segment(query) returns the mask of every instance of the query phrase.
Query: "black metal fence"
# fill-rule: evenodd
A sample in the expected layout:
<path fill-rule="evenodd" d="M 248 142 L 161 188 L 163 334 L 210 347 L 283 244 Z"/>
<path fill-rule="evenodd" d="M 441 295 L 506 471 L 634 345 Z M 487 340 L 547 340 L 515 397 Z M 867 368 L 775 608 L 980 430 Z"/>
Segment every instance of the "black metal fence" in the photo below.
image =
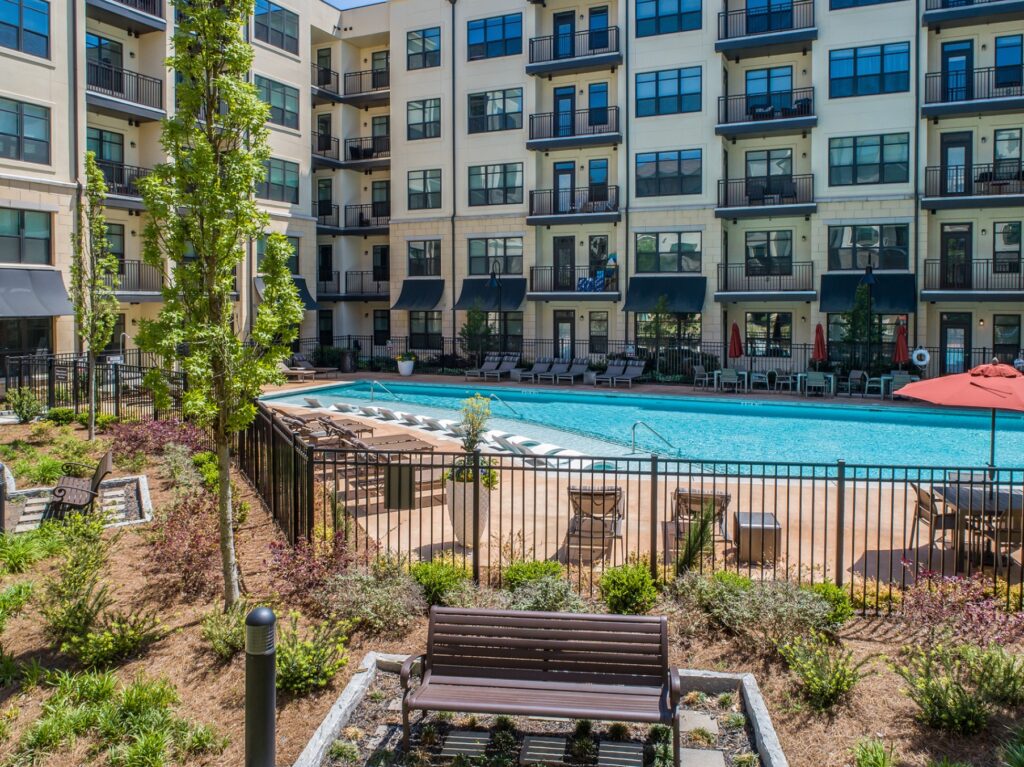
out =
<path fill-rule="evenodd" d="M 727 124 L 755 121 L 766 121 L 814 116 L 814 87 L 807 87 L 790 90 L 756 94 L 752 93 L 720 97 L 718 123 Z"/>
<path fill-rule="evenodd" d="M 154 16 L 163 18 L 163 5 L 162 0 L 114 0 L 120 4 L 135 9 Z"/>
<path fill-rule="evenodd" d="M 320 66 L 314 62 L 311 65 L 311 81 L 312 85 L 320 89 L 336 94 L 340 94 L 339 83 L 339 73 L 329 68 Z"/>
<path fill-rule="evenodd" d="M 814 203 L 814 184 L 813 173 L 802 175 L 774 175 L 723 180 L 719 180 L 718 191 L 718 208 L 746 207 L 761 207 Z"/>
<path fill-rule="evenodd" d="M 602 184 L 567 189 L 535 190 L 530 192 L 529 201 L 529 215 L 534 216 L 569 215 L 611 213 L 619 211 L 619 186 Z"/>
<path fill-rule="evenodd" d="M 345 95 L 356 95 L 385 90 L 390 87 L 390 71 L 386 69 L 373 69 L 347 73 L 344 76 L 344 87 Z"/>
<path fill-rule="evenodd" d="M 354 161 L 390 158 L 390 135 L 379 135 L 376 136 L 345 139 L 345 152 L 343 160 Z"/>
<path fill-rule="evenodd" d="M 955 262 L 939 259 L 929 259 L 925 261 L 924 290 L 944 290 L 1024 292 L 1024 273 L 1019 260 L 1012 258 L 1005 260 L 973 259 L 966 262 Z"/>
<path fill-rule="evenodd" d="M 103 174 L 108 193 L 122 196 L 141 197 L 141 191 L 136 183 L 151 173 L 151 169 L 106 161 L 97 160 L 97 165 Z"/>
<path fill-rule="evenodd" d="M 963 166 L 927 166 L 925 174 L 925 197 L 985 196 L 1024 195 L 1024 168 L 1019 160 L 999 161 L 994 164 L 978 164 Z"/>
<path fill-rule="evenodd" d="M 589 56 L 613 54 L 619 52 L 619 30 L 617 26 L 612 26 L 580 31 L 568 34 L 561 34 L 532 38 L 529 44 L 529 63 L 546 63 Z"/>
<path fill-rule="evenodd" d="M 928 104 L 971 101 L 1011 97 L 1021 97 L 1024 93 L 1024 66 L 1017 64 L 994 67 L 979 67 L 967 70 L 952 70 L 944 72 L 926 73 L 924 101 Z"/>
<path fill-rule="evenodd" d="M 718 264 L 718 290 L 722 292 L 750 292 L 769 291 L 773 292 L 794 291 L 815 291 L 813 262 L 772 262 L 763 264 L 755 262 L 735 264 Z"/>

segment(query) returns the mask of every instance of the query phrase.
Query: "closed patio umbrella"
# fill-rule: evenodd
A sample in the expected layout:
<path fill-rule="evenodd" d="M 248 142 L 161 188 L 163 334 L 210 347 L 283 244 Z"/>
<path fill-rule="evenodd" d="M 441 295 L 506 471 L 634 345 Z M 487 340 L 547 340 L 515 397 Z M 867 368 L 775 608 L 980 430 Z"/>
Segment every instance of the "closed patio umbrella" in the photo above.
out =
<path fill-rule="evenodd" d="M 738 325 L 734 322 L 732 326 L 728 352 L 728 354 L 731 359 L 735 359 L 743 356 L 743 346 Z"/>
<path fill-rule="evenodd" d="M 814 344 L 811 359 L 812 362 L 824 362 L 827 358 L 827 348 L 823 326 L 819 323 L 816 327 Z"/>
<path fill-rule="evenodd" d="M 897 327 L 896 336 L 895 347 L 892 361 L 902 369 L 902 366 L 910 361 L 910 357 L 907 338 L 907 331 L 906 326 L 901 324 Z"/>

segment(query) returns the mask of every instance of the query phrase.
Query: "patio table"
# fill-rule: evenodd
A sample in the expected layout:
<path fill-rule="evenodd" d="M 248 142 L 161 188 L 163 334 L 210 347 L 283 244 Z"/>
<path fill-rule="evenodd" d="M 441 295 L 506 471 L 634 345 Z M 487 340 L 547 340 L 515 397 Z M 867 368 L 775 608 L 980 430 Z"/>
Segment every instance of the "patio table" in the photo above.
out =
<path fill-rule="evenodd" d="M 989 527 L 996 518 L 1006 513 L 1018 513 L 1024 511 L 1024 491 L 994 488 L 987 481 L 975 482 L 960 482 L 935 487 L 936 494 L 949 506 L 955 509 L 957 515 L 956 538 L 957 543 L 956 560 L 957 572 L 964 570 L 968 528 L 972 526 L 980 532 Z"/>
<path fill-rule="evenodd" d="M 749 391 L 749 377 L 747 371 L 737 371 L 741 386 L 744 391 Z M 720 389 L 720 378 L 721 370 L 716 370 L 714 374 L 713 384 L 716 391 Z"/>

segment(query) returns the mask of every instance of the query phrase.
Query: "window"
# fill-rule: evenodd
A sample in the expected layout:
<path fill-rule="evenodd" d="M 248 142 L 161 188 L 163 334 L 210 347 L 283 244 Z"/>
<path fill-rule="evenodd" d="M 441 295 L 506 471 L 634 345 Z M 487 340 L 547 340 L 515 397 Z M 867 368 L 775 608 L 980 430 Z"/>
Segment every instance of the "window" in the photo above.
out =
<path fill-rule="evenodd" d="M 256 0 L 254 18 L 254 34 L 257 39 L 294 54 L 298 53 L 299 49 L 298 26 L 299 16 L 294 13 L 269 0 Z"/>
<path fill-rule="evenodd" d="M 415 349 L 438 350 L 442 348 L 442 320 L 440 311 L 409 311 L 409 347 Z"/>
<path fill-rule="evenodd" d="M 523 330 L 523 312 L 490 312 L 487 319 L 492 335 L 498 346 L 498 351 L 507 352 L 518 352 L 522 350 Z"/>
<path fill-rule="evenodd" d="M 39 57 L 49 57 L 49 18 L 50 4 L 44 0 L 0 0 L 0 46 L 16 50 Z"/>
<path fill-rule="evenodd" d="M 745 178 L 750 179 L 762 179 L 774 177 L 788 179 L 792 178 L 792 149 L 774 149 L 772 150 L 755 150 L 746 152 L 745 159 Z M 770 188 L 769 191 L 777 191 Z"/>
<path fill-rule="evenodd" d="M 793 234 L 791 230 L 773 230 L 769 231 L 747 231 L 745 237 L 745 272 L 746 276 L 793 275 L 792 247 Z"/>
<path fill-rule="evenodd" d="M 110 354 L 120 354 L 121 350 L 121 337 L 125 332 L 126 326 L 124 313 L 115 314 L 115 320 L 111 331 L 111 335 L 105 346 L 102 350 L 103 353 Z"/>
<path fill-rule="evenodd" d="M 702 163 L 701 150 L 683 150 L 638 154 L 636 158 L 636 197 L 648 197 L 678 195 L 700 194 L 702 185 Z"/>
<path fill-rule="evenodd" d="M 899 133 L 838 138 L 829 139 L 829 184 L 833 186 L 907 182 L 909 178 L 909 133 Z"/>
<path fill-rule="evenodd" d="M 883 344 L 894 344 L 899 325 L 906 327 L 908 323 L 908 316 L 904 314 L 900 315 L 892 314 L 879 314 L 871 313 L 872 339 Z M 863 327 L 853 328 L 850 324 L 850 315 L 830 313 L 827 317 L 827 341 L 828 345 L 843 343 L 851 341 L 855 338 L 863 339 Z"/>
<path fill-rule="evenodd" d="M 792 314 L 787 312 L 747 312 L 746 317 L 746 356 L 755 357 L 782 357 L 787 358 L 791 356 L 792 336 Z"/>
<path fill-rule="evenodd" d="M 1021 343 L 1021 324 L 1020 315 L 1009 315 L 995 314 L 993 318 L 993 351 L 996 357 L 1006 363 L 1012 363 L 1022 348 Z"/>
<path fill-rule="evenodd" d="M 876 46 L 869 46 L 830 51 L 830 98 L 839 98 L 908 91 L 910 64 L 909 42 Z"/>
<path fill-rule="evenodd" d="M 684 68 L 637 74 L 636 85 L 636 117 L 641 117 L 701 111 L 701 67 Z"/>
<path fill-rule="evenodd" d="M 440 113 L 441 105 L 440 98 L 435 98 L 407 102 L 407 135 L 408 141 L 431 138 L 436 138 L 440 136 Z"/>
<path fill-rule="evenodd" d="M 522 54 L 522 14 L 517 13 L 475 20 L 468 23 L 468 60 L 475 60 Z"/>
<path fill-rule="evenodd" d="M 291 236 L 286 237 L 292 249 L 292 254 L 288 260 L 288 264 L 289 272 L 294 275 L 299 275 L 299 266 L 300 238 Z M 259 271 L 262 264 L 266 248 L 266 236 L 257 239 L 256 244 L 257 266 L 257 271 Z"/>
<path fill-rule="evenodd" d="M 278 82 L 256 75 L 255 82 L 261 100 L 270 106 L 268 122 L 297 130 L 299 121 L 299 90 Z"/>
<path fill-rule="evenodd" d="M 523 274 L 523 241 L 521 237 L 511 237 L 507 238 L 477 238 L 469 239 L 469 275 L 489 275 L 493 263 L 497 261 L 497 270 L 499 274 Z"/>
<path fill-rule="evenodd" d="M 591 311 L 589 314 L 589 353 L 594 354 L 607 354 L 608 350 L 609 328 L 609 313 L 606 311 Z"/>
<path fill-rule="evenodd" d="M 1017 180 L 1021 169 L 1021 145 L 1022 131 L 1018 128 L 1013 129 L 1002 129 L 994 131 L 994 143 L 995 177 L 1000 180 Z"/>
<path fill-rule="evenodd" d="M 0 208 L 0 263 L 51 264 L 51 213 L 31 211 L 8 208 Z"/>
<path fill-rule="evenodd" d="M 701 0 L 636 0 L 636 37 L 644 37 L 700 29 L 702 25 L 702 9 Z"/>
<path fill-rule="evenodd" d="M 468 125 L 468 133 L 474 133 L 519 129 L 523 126 L 523 88 L 514 88 L 473 94 L 469 94 Z"/>
<path fill-rule="evenodd" d="M 376 346 L 386 345 L 391 337 L 390 324 L 390 311 L 386 309 L 378 309 L 373 311 L 373 344 Z"/>
<path fill-rule="evenodd" d="M 635 246 L 636 252 L 636 272 L 641 273 L 699 273 L 701 269 L 701 232 L 663 232 L 636 234 Z"/>
<path fill-rule="evenodd" d="M 256 185 L 256 196 L 259 198 L 287 202 L 295 204 L 299 203 L 299 165 L 295 163 L 275 158 L 269 158 L 265 164 L 267 177 Z"/>
<path fill-rule="evenodd" d="M 652 343 L 659 338 L 663 349 L 668 345 L 673 343 L 678 345 L 701 340 L 701 317 L 700 313 L 686 314 L 671 314 L 667 319 L 663 314 L 660 319 L 660 329 L 654 315 L 647 313 L 638 313 L 635 318 L 635 338 L 639 341 L 645 343 Z"/>
<path fill-rule="evenodd" d="M 107 239 L 110 253 L 116 257 L 119 261 L 123 262 L 125 255 L 125 242 L 124 225 L 120 224 L 108 223 L 106 227 L 107 231 Z M 123 264 L 120 271 L 123 275 Z"/>
<path fill-rule="evenodd" d="M 993 247 L 994 273 L 1019 273 L 1021 258 L 1021 221 L 1013 222 L 995 222 L 994 227 L 994 243 Z"/>
<path fill-rule="evenodd" d="M 413 31 L 407 33 L 407 70 L 415 70 L 441 66 L 441 34 L 439 26 L 426 29 Z"/>
<path fill-rule="evenodd" d="M 1019 88 L 1024 80 L 1024 58 L 1022 58 L 1022 35 L 1012 35 L 995 38 L 995 84 L 997 88 Z"/>
<path fill-rule="evenodd" d="M 104 162 L 119 165 L 123 163 L 124 138 L 122 134 L 98 128 L 87 127 L 87 150 L 93 152 L 98 162 Z"/>
<path fill-rule="evenodd" d="M 408 277 L 441 276 L 441 240 L 419 240 L 408 242 Z"/>
<path fill-rule="evenodd" d="M 909 268 L 909 226 L 905 224 L 829 226 L 828 231 L 828 270 L 862 270 L 869 264 L 878 269 L 895 269 L 904 270 Z"/>
<path fill-rule="evenodd" d="M 830 9 L 835 10 L 839 10 L 851 8 L 875 5 L 895 1 L 893 0 L 831 0 L 830 5 Z M 954 3 L 948 2 L 941 7 L 953 7 Z"/>
<path fill-rule="evenodd" d="M 505 163 L 491 165 L 473 166 L 469 167 L 469 206 L 476 206 L 518 204 L 523 202 L 523 163 Z"/>
<path fill-rule="evenodd" d="M 43 318 L 13 319 L 0 319 L 0 364 L 2 364 L 2 356 L 6 353 L 34 353 L 39 350 L 49 351 L 52 347 L 51 340 L 52 317 Z"/>
<path fill-rule="evenodd" d="M 320 309 L 317 313 L 318 340 L 320 345 L 325 347 L 329 347 L 333 345 L 333 329 L 334 325 L 333 316 L 333 311 L 330 309 Z"/>
<path fill-rule="evenodd" d="M 34 163 L 49 164 L 50 158 L 50 109 L 5 98 L 0 98 L 0 157 Z"/>
<path fill-rule="evenodd" d="M 408 206 L 409 210 L 432 209 L 441 208 L 441 169 L 436 169 L 428 170 L 408 171 Z"/>

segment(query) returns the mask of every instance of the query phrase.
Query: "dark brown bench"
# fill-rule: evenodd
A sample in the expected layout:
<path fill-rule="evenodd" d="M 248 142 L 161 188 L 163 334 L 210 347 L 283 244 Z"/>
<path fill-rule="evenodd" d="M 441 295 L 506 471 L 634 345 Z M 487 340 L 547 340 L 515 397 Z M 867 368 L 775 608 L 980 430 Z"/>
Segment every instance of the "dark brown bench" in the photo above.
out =
<path fill-rule="evenodd" d="M 478 714 L 498 714 L 667 724 L 672 726 L 674 762 L 679 767 L 679 738 L 677 716 L 681 688 L 678 670 L 669 666 L 667 621 L 666 617 L 574 614 L 432 607 L 425 655 L 408 657 L 401 670 L 404 751 L 409 752 L 410 711 L 455 711 Z M 421 683 L 414 687 L 410 680 L 418 663 Z"/>
<path fill-rule="evenodd" d="M 107 451 L 95 468 L 91 478 L 81 478 L 70 476 L 75 467 L 88 467 L 84 464 L 66 463 L 63 467 L 64 475 L 53 490 L 52 500 L 45 514 L 46 518 L 60 518 L 70 511 L 91 511 L 98 494 L 102 480 L 113 471 L 112 451 Z"/>

